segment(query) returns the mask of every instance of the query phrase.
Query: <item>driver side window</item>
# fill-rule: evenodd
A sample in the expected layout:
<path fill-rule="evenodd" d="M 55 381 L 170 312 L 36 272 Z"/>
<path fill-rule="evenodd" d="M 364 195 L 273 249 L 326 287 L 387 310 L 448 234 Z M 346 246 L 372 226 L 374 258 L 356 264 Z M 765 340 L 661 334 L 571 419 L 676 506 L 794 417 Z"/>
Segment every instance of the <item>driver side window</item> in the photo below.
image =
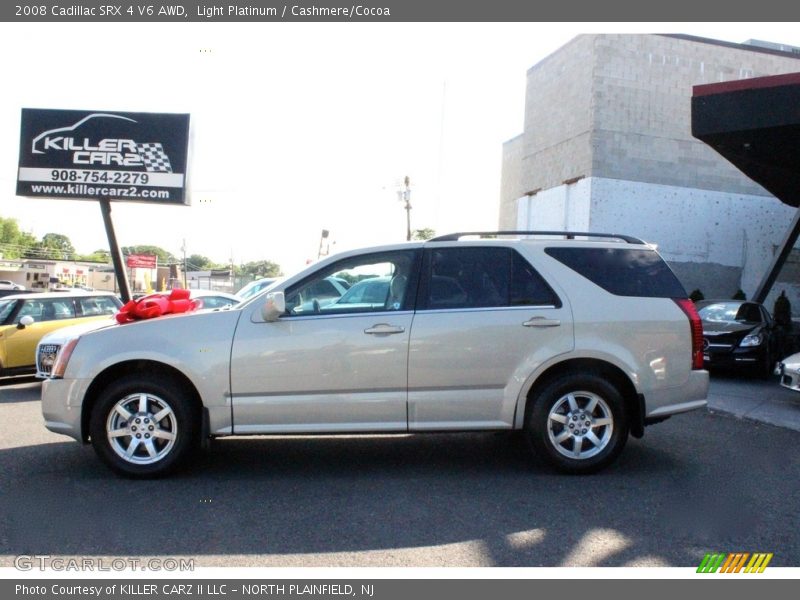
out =
<path fill-rule="evenodd" d="M 405 310 L 410 304 L 409 282 L 416 263 L 417 253 L 412 250 L 368 255 L 345 259 L 318 272 L 287 290 L 286 295 L 287 316 L 297 316 L 328 315 Z"/>

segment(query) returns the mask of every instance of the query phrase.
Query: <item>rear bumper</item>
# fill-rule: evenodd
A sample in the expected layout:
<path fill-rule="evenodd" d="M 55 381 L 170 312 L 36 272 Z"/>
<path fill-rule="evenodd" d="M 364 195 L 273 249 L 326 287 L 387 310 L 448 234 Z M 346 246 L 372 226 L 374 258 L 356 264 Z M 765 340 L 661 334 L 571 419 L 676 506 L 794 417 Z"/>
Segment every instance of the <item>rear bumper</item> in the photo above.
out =
<path fill-rule="evenodd" d="M 653 391 L 646 395 L 646 411 L 644 416 L 645 420 L 658 420 L 672 415 L 702 408 L 706 406 L 709 386 L 709 373 L 705 370 L 693 370 L 683 385 L 662 390 Z"/>

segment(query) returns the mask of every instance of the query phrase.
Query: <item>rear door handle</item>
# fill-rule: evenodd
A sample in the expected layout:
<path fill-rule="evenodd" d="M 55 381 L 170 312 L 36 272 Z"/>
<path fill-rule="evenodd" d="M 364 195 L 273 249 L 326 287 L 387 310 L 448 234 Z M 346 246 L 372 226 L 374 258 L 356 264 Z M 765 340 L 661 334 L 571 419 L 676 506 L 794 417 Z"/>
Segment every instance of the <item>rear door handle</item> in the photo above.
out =
<path fill-rule="evenodd" d="M 388 335 L 402 333 L 406 330 L 401 326 L 392 326 L 388 324 L 377 324 L 373 326 L 364 330 L 364 334 L 377 335 Z"/>
<path fill-rule="evenodd" d="M 538 316 L 539 317 L 534 317 L 529 320 L 524 322 L 523 326 L 527 327 L 546 328 L 553 327 L 557 327 L 561 325 L 561 321 L 557 319 L 549 319 L 544 317 Z"/>

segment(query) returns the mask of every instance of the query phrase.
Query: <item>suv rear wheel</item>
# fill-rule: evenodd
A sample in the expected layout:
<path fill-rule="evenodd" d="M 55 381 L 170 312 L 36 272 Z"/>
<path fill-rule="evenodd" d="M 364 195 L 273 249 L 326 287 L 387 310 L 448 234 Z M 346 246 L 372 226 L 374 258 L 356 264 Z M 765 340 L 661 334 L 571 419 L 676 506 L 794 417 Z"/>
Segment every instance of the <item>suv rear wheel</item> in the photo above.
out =
<path fill-rule="evenodd" d="M 628 425 L 622 396 L 615 386 L 599 376 L 591 374 L 574 374 L 562 376 L 549 383 L 531 399 L 533 404 L 526 420 L 526 435 L 536 454 L 560 471 L 571 473 L 590 473 L 598 471 L 614 461 L 625 445 L 628 435 Z"/>
<path fill-rule="evenodd" d="M 171 472 L 183 462 L 194 448 L 198 439 L 197 422 L 193 416 L 189 399 L 177 384 L 169 380 L 148 381 L 138 376 L 130 376 L 118 380 L 103 391 L 91 414 L 90 431 L 92 444 L 99 457 L 117 473 L 131 477 L 157 477 Z"/>

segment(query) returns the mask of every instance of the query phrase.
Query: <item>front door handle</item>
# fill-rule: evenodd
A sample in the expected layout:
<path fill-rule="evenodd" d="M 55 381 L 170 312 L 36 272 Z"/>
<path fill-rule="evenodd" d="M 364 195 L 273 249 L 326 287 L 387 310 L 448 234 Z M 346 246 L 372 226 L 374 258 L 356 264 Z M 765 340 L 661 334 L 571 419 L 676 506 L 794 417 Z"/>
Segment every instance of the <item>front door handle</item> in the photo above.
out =
<path fill-rule="evenodd" d="M 557 327 L 561 325 L 561 321 L 557 319 L 549 319 L 544 317 L 538 316 L 539 317 L 534 317 L 529 320 L 524 322 L 522 325 L 526 327 L 547 328 L 553 327 Z"/>
<path fill-rule="evenodd" d="M 388 335 L 402 333 L 405 331 L 404 327 L 398 326 L 392 326 L 388 324 L 377 324 L 373 326 L 364 330 L 364 334 L 377 335 Z"/>

